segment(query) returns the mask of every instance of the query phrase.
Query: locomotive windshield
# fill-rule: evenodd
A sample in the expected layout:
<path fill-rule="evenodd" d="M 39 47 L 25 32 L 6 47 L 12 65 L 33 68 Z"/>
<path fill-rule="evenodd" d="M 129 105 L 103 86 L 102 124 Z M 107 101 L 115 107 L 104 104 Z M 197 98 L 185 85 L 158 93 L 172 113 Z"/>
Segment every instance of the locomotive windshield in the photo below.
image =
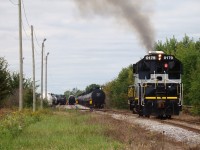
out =
<path fill-rule="evenodd" d="M 168 74 L 168 78 L 171 79 L 180 79 L 180 74 L 182 74 L 182 65 L 180 61 L 174 58 L 174 56 L 164 55 L 160 58 L 156 55 L 148 55 L 144 57 L 145 58 L 141 60 L 136 64 L 134 66 L 134 72 L 138 74 L 139 74 L 139 79 L 150 79 L 150 75 L 153 74 Z"/>

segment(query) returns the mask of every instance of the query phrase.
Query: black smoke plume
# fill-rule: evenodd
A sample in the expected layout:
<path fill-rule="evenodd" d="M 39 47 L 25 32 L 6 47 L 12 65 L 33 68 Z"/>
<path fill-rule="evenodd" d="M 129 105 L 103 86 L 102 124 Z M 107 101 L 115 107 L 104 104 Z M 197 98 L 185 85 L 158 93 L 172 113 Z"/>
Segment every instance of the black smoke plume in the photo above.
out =
<path fill-rule="evenodd" d="M 145 47 L 148 50 L 153 50 L 154 38 L 154 28 L 153 28 L 151 23 L 150 22 L 150 15 L 144 12 L 145 7 L 142 7 L 145 1 L 139 0 L 75 0 L 75 1 L 79 8 L 81 12 L 82 13 L 89 16 L 92 15 L 99 15 L 103 17 L 105 17 L 109 16 L 113 17 L 118 21 L 125 23 L 127 23 L 137 34 L 141 42 Z"/>

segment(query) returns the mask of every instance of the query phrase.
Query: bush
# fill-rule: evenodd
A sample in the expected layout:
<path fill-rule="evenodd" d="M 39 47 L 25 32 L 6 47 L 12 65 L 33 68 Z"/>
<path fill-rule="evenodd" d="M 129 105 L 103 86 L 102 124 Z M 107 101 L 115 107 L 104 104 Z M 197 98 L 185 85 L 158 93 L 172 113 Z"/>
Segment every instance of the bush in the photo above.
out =
<path fill-rule="evenodd" d="M 40 115 L 42 113 L 38 112 L 34 112 L 34 113 L 29 110 L 25 110 L 22 112 L 13 112 L 9 114 L 8 114 L 1 119 L 0 132 L 0 139 L 5 137 L 6 136 L 16 137 L 18 135 L 23 131 L 23 129 L 33 123 L 40 121 L 41 118 Z"/>

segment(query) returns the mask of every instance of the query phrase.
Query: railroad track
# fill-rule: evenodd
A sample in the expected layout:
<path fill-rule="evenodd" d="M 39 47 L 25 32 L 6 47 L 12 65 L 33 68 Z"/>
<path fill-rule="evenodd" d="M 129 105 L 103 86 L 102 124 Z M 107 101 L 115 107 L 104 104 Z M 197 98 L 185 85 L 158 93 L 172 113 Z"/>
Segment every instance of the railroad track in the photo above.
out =
<path fill-rule="evenodd" d="M 164 123 L 180 127 L 188 130 L 191 131 L 195 132 L 200 134 L 200 122 L 196 121 L 192 121 L 184 120 L 177 119 L 171 118 L 173 119 L 165 120 L 161 120 L 162 123 Z"/>
<path fill-rule="evenodd" d="M 194 120 L 190 121 L 192 120 L 181 119 L 177 118 L 180 116 L 174 117 L 171 118 L 173 119 L 169 119 L 161 120 L 155 117 L 151 116 L 150 118 L 146 118 L 147 119 L 159 122 L 165 124 L 167 124 L 175 126 L 195 132 L 200 134 L 200 120 Z M 128 110 L 124 110 L 108 109 L 91 109 L 89 108 L 85 109 L 79 108 L 79 110 L 89 111 L 100 112 L 112 114 L 118 114 L 126 116 L 133 116 L 139 118 L 138 114 L 134 114 L 130 111 Z M 144 119 L 145 119 L 145 117 L 140 117 Z"/>
<path fill-rule="evenodd" d="M 132 111 L 127 110 L 123 110 L 109 109 L 94 109 L 94 111 L 101 112 L 114 113 L 120 114 L 123 115 L 135 115 L 130 112 Z"/>
<path fill-rule="evenodd" d="M 173 118 L 171 119 L 177 121 L 181 122 L 185 122 L 190 124 L 199 125 L 200 127 L 200 119 L 194 120 L 186 120 L 177 118 Z"/>
<path fill-rule="evenodd" d="M 175 126 L 192 131 L 196 133 L 199 133 L 200 135 L 200 121 L 194 121 L 184 120 L 176 118 L 169 119 L 161 120 L 155 117 L 149 117 L 151 118 L 147 118 L 147 119 L 159 122 L 165 124 L 167 124 Z M 121 110 L 105 109 L 96 109 L 93 111 L 101 112 L 117 114 L 132 116 L 138 117 L 138 114 L 133 114 L 128 110 Z M 142 117 L 140 118 L 144 118 L 146 117 Z"/>

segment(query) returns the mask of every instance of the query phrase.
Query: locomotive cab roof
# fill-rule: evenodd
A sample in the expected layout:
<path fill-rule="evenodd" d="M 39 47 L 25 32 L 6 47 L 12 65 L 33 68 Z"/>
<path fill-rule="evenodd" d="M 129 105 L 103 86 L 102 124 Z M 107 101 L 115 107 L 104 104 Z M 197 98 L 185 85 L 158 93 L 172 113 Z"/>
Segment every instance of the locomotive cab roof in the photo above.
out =
<path fill-rule="evenodd" d="M 149 51 L 149 55 L 156 54 L 164 54 L 164 52 L 162 51 Z"/>

